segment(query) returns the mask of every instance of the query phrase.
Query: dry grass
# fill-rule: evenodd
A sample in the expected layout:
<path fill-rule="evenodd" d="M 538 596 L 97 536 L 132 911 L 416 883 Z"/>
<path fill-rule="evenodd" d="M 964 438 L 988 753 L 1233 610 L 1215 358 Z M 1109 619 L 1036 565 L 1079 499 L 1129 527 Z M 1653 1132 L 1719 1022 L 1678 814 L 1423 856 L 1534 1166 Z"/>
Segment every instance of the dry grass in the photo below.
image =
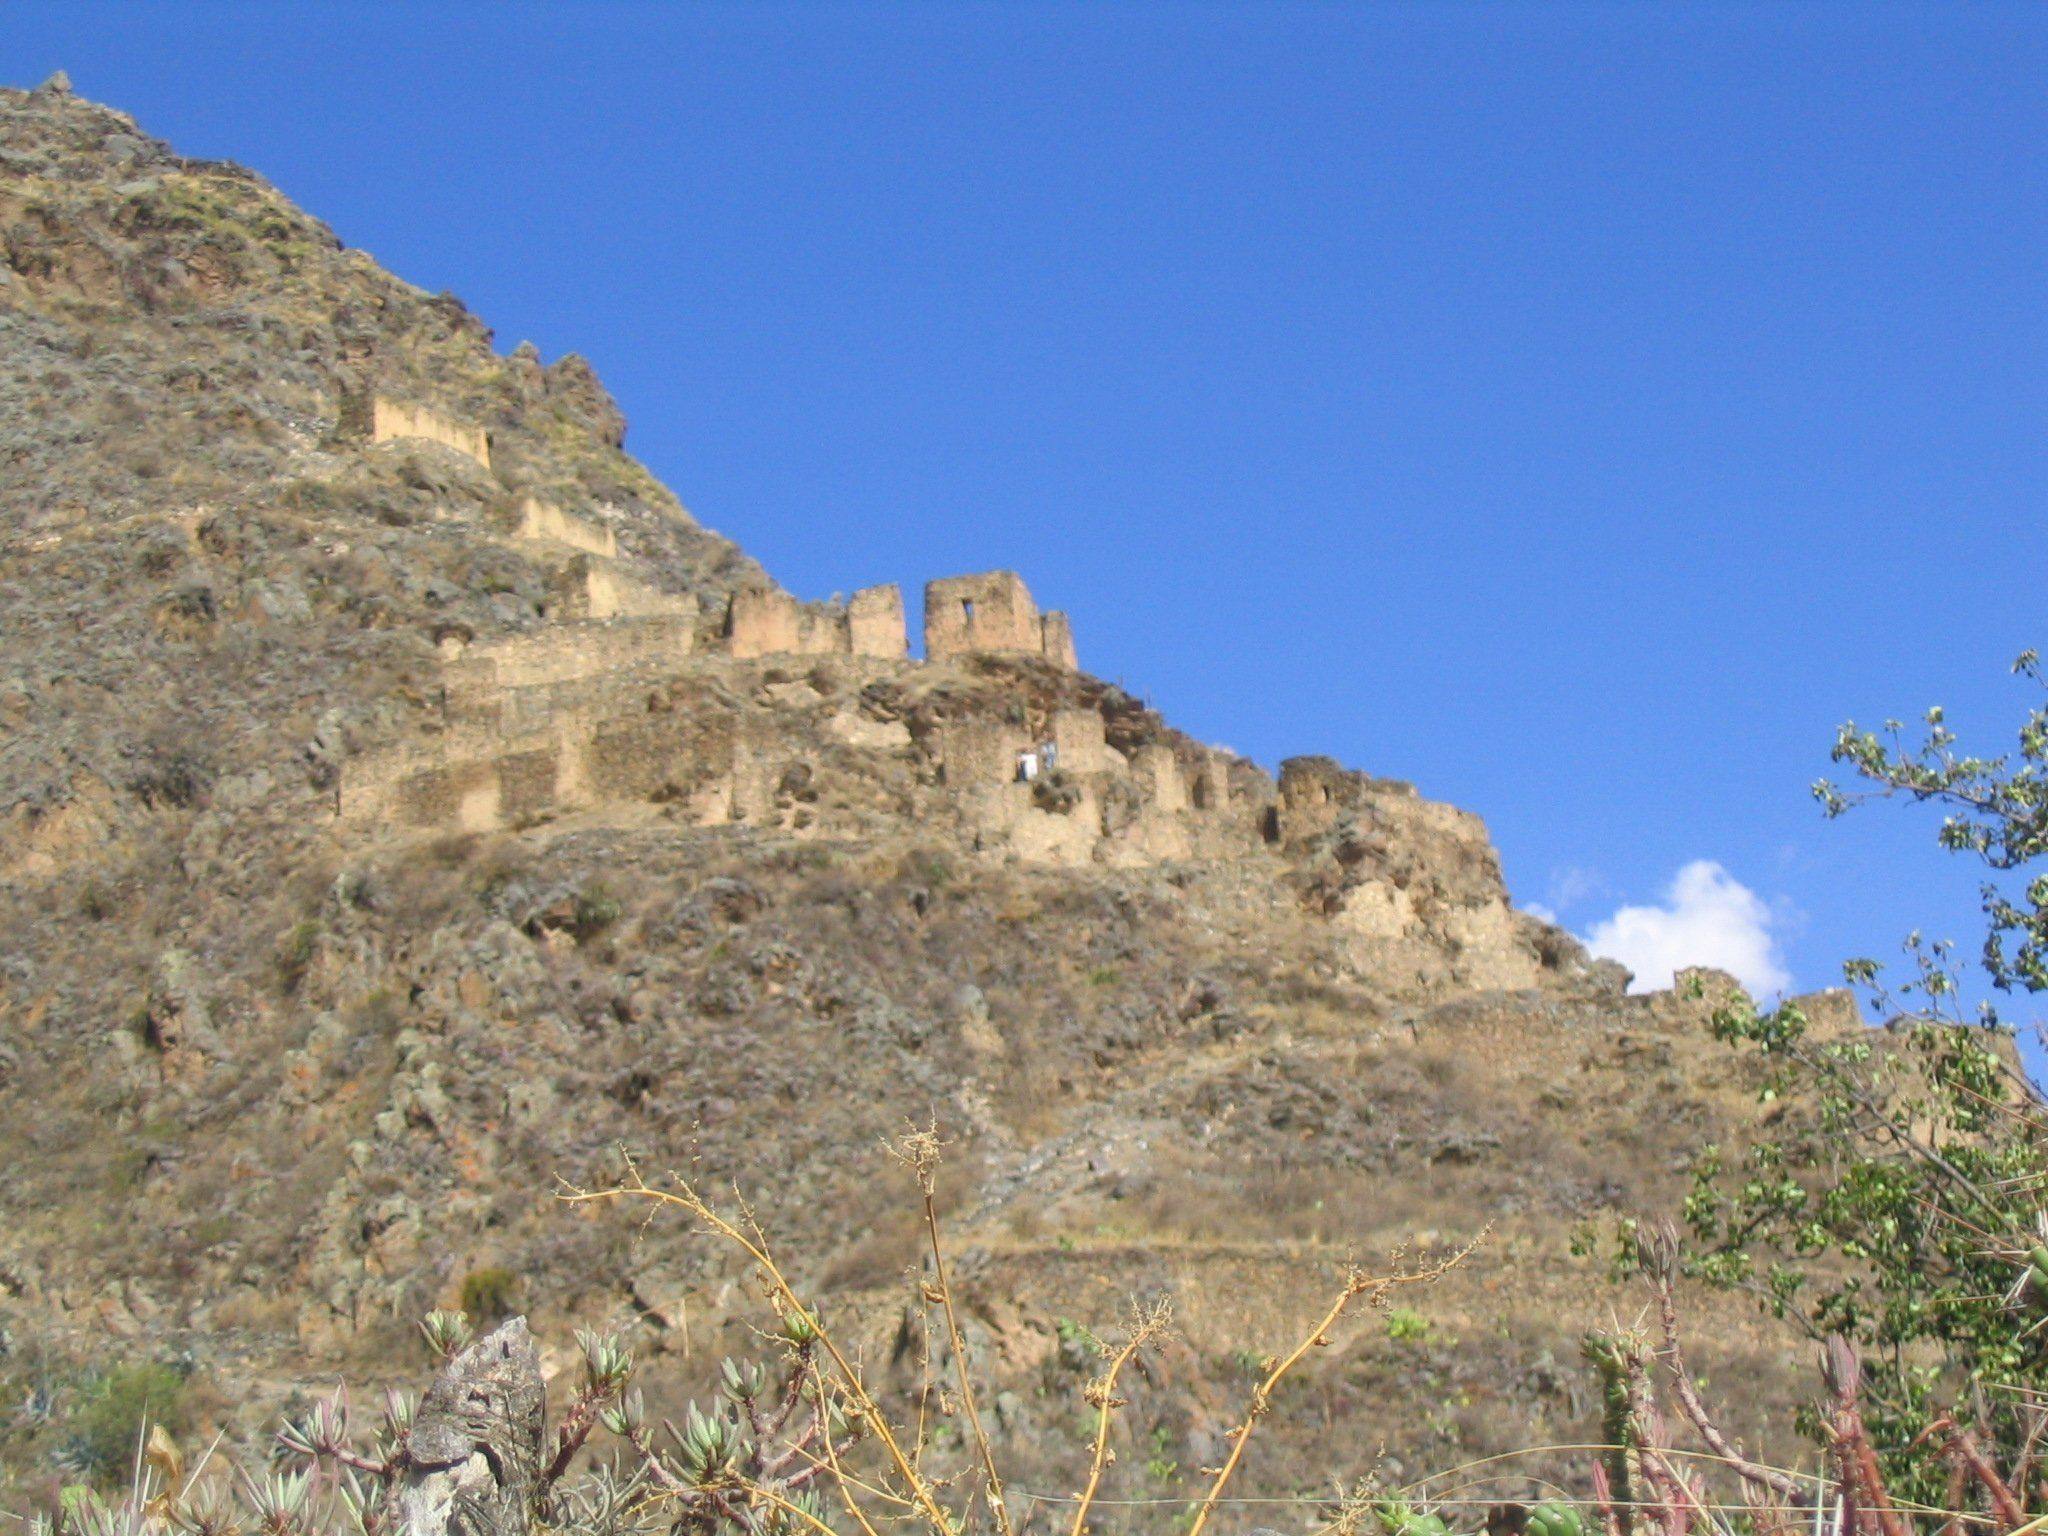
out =
<path fill-rule="evenodd" d="M 878 1536 L 877 1524 L 906 1518 L 923 1525 L 931 1536 L 957 1536 L 974 1522 L 976 1508 L 1001 1536 L 1013 1536 L 1013 1515 L 995 1449 L 978 1407 L 976 1379 L 949 1278 L 936 1197 L 942 1146 L 935 1129 L 911 1130 L 894 1141 L 889 1151 L 914 1179 L 930 1264 L 918 1298 L 926 1315 L 925 1384 L 912 1419 L 891 1418 L 854 1354 L 823 1322 L 817 1305 L 795 1286 L 746 1200 L 735 1194 L 728 1210 L 710 1200 L 691 1179 L 677 1174 L 651 1185 L 629 1159 L 623 1180 L 599 1189 L 566 1188 L 561 1198 L 571 1204 L 639 1204 L 680 1213 L 705 1234 L 737 1251 L 752 1267 L 766 1304 L 786 1329 L 793 1318 L 818 1341 L 821 1389 L 845 1404 L 846 1417 L 869 1430 L 879 1451 L 875 1468 L 853 1468 L 833 1455 L 823 1463 L 845 1514 L 867 1536 Z M 1469 1244 L 1432 1262 L 1409 1267 L 1399 1256 L 1384 1273 L 1348 1265 L 1334 1297 L 1286 1353 L 1266 1358 L 1241 1418 L 1227 1436 L 1228 1450 L 1194 1503 L 1187 1536 L 1200 1536 L 1223 1502 L 1259 1423 L 1273 1410 L 1276 1391 L 1312 1353 L 1330 1348 L 1336 1327 L 1354 1310 L 1384 1311 L 1398 1290 L 1432 1283 L 1464 1262 L 1477 1244 Z M 1081 1536 L 1113 1455 L 1110 1443 L 1121 1377 L 1141 1352 L 1166 1338 L 1170 1311 L 1157 1302 L 1136 1311 L 1119 1344 L 1104 1349 L 1109 1367 L 1085 1386 L 1081 1398 L 1095 1413 L 1087 1481 L 1076 1502 L 1071 1531 Z M 973 1472 L 934 1473 L 932 1451 L 943 1422 L 958 1415 L 969 1432 Z M 931 1390 L 929 1315 L 937 1312 L 953 1366 L 952 1385 Z M 830 1527 L 771 1489 L 747 1485 L 744 1496 L 823 1532 Z M 650 1475 L 659 1483 L 674 1479 L 674 1471 L 648 1452 Z"/>

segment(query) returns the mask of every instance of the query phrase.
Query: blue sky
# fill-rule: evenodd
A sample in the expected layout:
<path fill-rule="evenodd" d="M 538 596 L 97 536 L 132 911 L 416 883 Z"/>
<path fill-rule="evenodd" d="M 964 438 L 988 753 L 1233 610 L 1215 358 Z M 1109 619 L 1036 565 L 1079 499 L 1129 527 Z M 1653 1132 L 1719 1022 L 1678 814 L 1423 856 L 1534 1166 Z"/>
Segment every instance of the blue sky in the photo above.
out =
<path fill-rule="evenodd" d="M 1262 760 L 1323 751 L 1482 813 L 1517 894 L 1589 933 L 1625 906 L 1663 908 L 1691 865 L 1663 940 L 1737 929 L 1794 988 L 1828 984 L 1845 954 L 1889 954 L 1912 927 L 1975 944 L 1977 869 L 1933 849 L 1928 817 L 1885 807 L 1826 824 L 1808 797 L 1836 724 L 1943 704 L 1964 734 L 2003 747 L 2028 700 L 2005 666 L 2042 632 L 2048 454 L 2048 11 L 2036 6 L 600 5 L 98 6 L 14 2 L 0 24 L 0 79 L 30 85 L 56 67 L 190 153 L 242 159 L 410 281 L 460 293 L 500 337 L 590 356 L 632 421 L 629 443 L 707 524 L 733 535 L 801 595 L 1006 565 L 1075 619 L 1084 664 L 1146 696 L 1186 729 Z"/>

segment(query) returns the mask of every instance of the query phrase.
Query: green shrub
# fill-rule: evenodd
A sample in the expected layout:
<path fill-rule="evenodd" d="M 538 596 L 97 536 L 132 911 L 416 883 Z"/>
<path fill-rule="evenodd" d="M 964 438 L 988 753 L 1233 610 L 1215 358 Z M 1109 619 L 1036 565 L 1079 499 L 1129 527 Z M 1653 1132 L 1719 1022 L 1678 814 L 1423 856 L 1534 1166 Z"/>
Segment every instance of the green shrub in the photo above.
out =
<path fill-rule="evenodd" d="M 321 931 L 318 923 L 310 919 L 298 923 L 289 931 L 279 948 L 276 958 L 276 967 L 280 982 L 286 992 L 296 992 L 308 971 L 316 954 Z"/>
<path fill-rule="evenodd" d="M 586 942 L 618 922 L 624 912 L 621 904 L 602 884 L 590 887 L 579 894 L 576 902 L 573 933 L 579 943 Z"/>
<path fill-rule="evenodd" d="M 70 1421 L 80 1467 L 102 1481 L 117 1481 L 127 1476 L 145 1424 L 161 1424 L 174 1438 L 187 1428 L 186 1377 L 177 1369 L 157 1361 L 117 1365 L 88 1389 Z"/>
<path fill-rule="evenodd" d="M 1388 1314 L 1385 1325 L 1387 1337 L 1395 1342 L 1414 1342 L 1425 1338 L 1430 1330 L 1430 1324 L 1420 1313 L 1405 1307 L 1396 1307 Z"/>
<path fill-rule="evenodd" d="M 508 1316 L 512 1310 L 517 1278 L 513 1272 L 501 1266 L 489 1266 L 470 1272 L 462 1282 L 459 1295 L 460 1308 L 476 1324 L 488 1326 Z"/>
<path fill-rule="evenodd" d="M 1179 1461 L 1172 1455 L 1173 1447 L 1172 1431 L 1167 1425 L 1155 1425 L 1149 1436 L 1151 1450 L 1145 1464 L 1146 1475 L 1158 1482 L 1172 1483 L 1181 1471 Z"/>

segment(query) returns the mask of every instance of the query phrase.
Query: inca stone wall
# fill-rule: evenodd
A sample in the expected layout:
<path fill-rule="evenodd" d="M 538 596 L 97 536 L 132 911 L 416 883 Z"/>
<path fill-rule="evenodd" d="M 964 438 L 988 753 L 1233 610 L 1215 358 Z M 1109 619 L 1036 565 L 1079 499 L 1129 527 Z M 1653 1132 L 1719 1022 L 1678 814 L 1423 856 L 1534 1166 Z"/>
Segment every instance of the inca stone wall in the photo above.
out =
<path fill-rule="evenodd" d="M 558 621 L 632 619 L 667 617 L 694 621 L 699 610 L 694 595 L 666 593 L 624 574 L 615 563 L 589 555 L 576 555 L 556 572 L 549 580 L 549 617 Z"/>
<path fill-rule="evenodd" d="M 528 688 L 605 677 L 646 662 L 675 661 L 692 653 L 696 643 L 696 625 L 693 617 L 656 618 L 636 623 L 550 627 L 533 633 L 461 646 L 446 657 L 443 681 L 451 696 L 473 696 L 504 689 Z"/>
<path fill-rule="evenodd" d="M 763 697 L 769 713 L 753 717 L 648 707 L 698 669 L 699 612 L 693 595 L 667 593 L 626 572 L 611 527 L 530 495 L 521 500 L 513 541 L 548 567 L 543 631 L 444 647 L 442 730 L 436 736 L 349 762 L 336 795 L 342 818 L 422 830 L 483 831 L 582 810 L 662 805 L 694 822 L 814 827 L 819 736 L 801 721 L 802 682 L 775 682 Z M 951 721 L 917 741 L 900 721 L 841 704 L 822 729 L 868 797 L 911 766 L 940 793 L 940 812 L 980 846 L 1035 863 L 1124 863 L 1220 854 L 1260 843 L 1274 797 L 1272 782 L 1254 770 L 1238 791 L 1224 755 L 1148 743 L 1129 756 L 1110 745 L 1100 709 L 1056 708 L 1033 723 L 982 716 Z M 829 655 L 894 666 L 909 661 L 903 594 L 894 584 L 865 588 L 847 600 L 808 604 L 774 586 L 735 589 L 709 641 L 725 662 Z M 1034 657 L 1058 669 L 1078 670 L 1071 625 L 1063 612 L 1040 613 L 1018 574 L 1000 571 L 937 579 L 925 587 L 924 636 L 928 663 L 987 654 Z M 422 438 L 489 464 L 487 434 L 419 406 L 374 396 L 356 409 L 372 442 Z M 708 683 L 724 709 L 732 696 Z"/>
<path fill-rule="evenodd" d="M 1065 709 L 1055 713 L 1050 738 L 1055 746 L 1058 768 L 1071 773 L 1095 773 L 1121 765 L 1123 759 L 1107 746 L 1103 719 L 1099 711 L 1092 709 Z"/>
<path fill-rule="evenodd" d="M 805 626 L 801 603 L 790 594 L 779 589 L 744 589 L 734 592 L 729 600 L 724 639 L 727 652 L 736 659 L 751 659 L 769 655 L 801 653 L 803 647 Z"/>
<path fill-rule="evenodd" d="M 848 604 L 847 617 L 850 650 L 852 655 L 892 661 L 902 661 L 907 655 L 907 631 L 901 590 L 893 584 L 865 588 L 855 593 Z"/>
<path fill-rule="evenodd" d="M 1050 611 L 1043 616 L 1041 622 L 1041 653 L 1048 662 L 1067 670 L 1078 670 L 1078 660 L 1070 621 L 1063 611 Z"/>
<path fill-rule="evenodd" d="M 407 439 L 418 439 L 437 443 L 464 454 L 486 468 L 490 467 L 488 434 L 481 428 L 452 421 L 425 407 L 380 396 L 371 398 L 369 413 L 369 436 L 373 443 Z"/>
<path fill-rule="evenodd" d="M 725 650 L 737 660 L 776 655 L 842 655 L 897 662 L 908 657 L 901 591 L 892 584 L 857 591 L 849 602 L 803 603 L 781 589 L 753 588 L 736 591 L 729 600 L 724 632 Z"/>
<path fill-rule="evenodd" d="M 1057 666 L 1075 670 L 1077 661 L 1070 621 L 1063 612 L 1040 615 L 1022 579 L 1014 572 L 998 571 L 933 580 L 925 588 L 924 634 L 926 657 L 930 660 L 977 653 L 1021 653 L 1040 656 Z"/>
<path fill-rule="evenodd" d="M 915 758 L 976 844 L 1047 862 L 1185 857 L 1205 843 L 1187 824 L 1205 816 L 1233 839 L 1256 838 L 1257 821 L 1232 794 L 1229 773 L 1155 743 L 1128 757 L 1110 745 L 1099 709 L 1055 709 L 1031 723 L 982 717 L 952 721 L 921 741 L 888 713 L 869 718 L 851 698 L 824 722 L 803 722 L 804 682 L 775 680 L 759 698 L 768 713 L 734 724 L 725 686 L 706 682 L 727 723 L 712 730 L 673 703 L 673 691 L 701 673 L 700 639 L 725 661 L 831 655 L 894 667 L 909 661 L 903 595 L 894 584 L 869 587 L 844 600 L 808 604 L 772 585 L 735 589 L 715 630 L 702 634 L 695 596 L 664 591 L 627 572 L 612 528 L 531 494 L 521 500 L 511 540 L 547 568 L 542 630 L 480 642 L 444 641 L 439 733 L 349 761 L 336 792 L 342 818 L 424 830 L 482 831 L 584 809 L 680 803 L 698 823 L 739 820 L 801 828 L 818 824 L 810 803 L 819 727 L 875 793 L 882 781 Z M 1077 669 L 1071 626 L 1062 612 L 1040 613 L 1018 574 L 1002 571 L 938 579 L 926 586 L 924 628 L 928 662 L 986 654 L 1036 657 L 1058 669 Z M 434 441 L 489 466 L 487 434 L 418 405 L 371 394 L 344 401 L 344 428 L 374 441 Z M 776 731 L 793 728 L 796 740 L 771 746 Z"/>
<path fill-rule="evenodd" d="M 955 836 L 973 850 L 1036 865 L 1138 867 L 1189 861 L 1264 859 L 1303 905 L 1329 918 L 1363 965 L 1499 988 L 1530 985 L 1538 961 L 1507 901 L 1495 855 L 1478 818 L 1319 757 L 1289 760 L 1276 781 L 1256 765 L 1162 729 L 1135 734 L 1112 696 L 1040 706 L 996 693 L 966 712 L 904 717 L 892 692 L 870 696 L 871 672 L 835 668 L 795 674 L 726 650 L 698 651 L 693 621 L 674 618 L 578 623 L 448 650 L 440 732 L 344 764 L 336 807 L 345 821 L 411 832 L 481 832 L 579 814 L 626 824 L 653 817 L 699 826 L 735 824 L 804 836 L 855 836 L 908 826 Z M 850 655 L 854 604 L 804 605 L 771 590 L 735 602 L 727 643 L 763 647 L 761 661 L 818 647 Z"/>
<path fill-rule="evenodd" d="M 558 544 L 573 550 L 608 559 L 617 558 L 616 536 L 609 528 L 566 513 L 551 503 L 529 496 L 522 503 L 517 537 L 527 541 Z"/>
<path fill-rule="evenodd" d="M 1042 652 L 1043 638 L 1037 610 L 1021 578 L 1013 572 L 1000 571 L 929 581 L 925 590 L 924 634 L 926 655 L 931 660 L 977 652 Z"/>

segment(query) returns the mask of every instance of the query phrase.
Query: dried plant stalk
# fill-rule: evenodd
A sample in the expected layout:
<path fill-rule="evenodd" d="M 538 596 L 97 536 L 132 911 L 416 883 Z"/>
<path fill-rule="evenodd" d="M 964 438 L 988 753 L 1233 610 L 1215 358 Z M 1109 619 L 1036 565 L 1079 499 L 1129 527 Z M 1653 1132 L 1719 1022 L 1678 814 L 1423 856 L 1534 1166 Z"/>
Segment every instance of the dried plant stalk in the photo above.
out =
<path fill-rule="evenodd" d="M 920 1189 L 923 1215 L 934 1271 L 935 1283 L 948 1331 L 960 1393 L 986 1479 L 986 1496 L 1001 1536 L 1014 1536 L 993 1449 L 979 1414 L 954 1301 L 951 1280 L 944 1259 L 935 1202 L 936 1170 L 940 1160 L 941 1145 L 935 1124 L 922 1131 L 910 1130 L 890 1151 L 914 1172 Z"/>
<path fill-rule="evenodd" d="M 1139 1314 L 1125 1342 L 1111 1358 L 1106 1372 L 1088 1388 L 1087 1400 L 1097 1408 L 1098 1415 L 1088 1479 L 1078 1499 L 1070 1536 L 1084 1536 L 1088 1512 L 1097 1494 L 1109 1457 L 1108 1442 L 1115 1409 L 1125 1401 L 1116 1397 L 1116 1387 L 1122 1372 L 1145 1346 L 1163 1335 L 1171 1323 L 1171 1304 L 1162 1300 L 1148 1313 Z"/>
<path fill-rule="evenodd" d="M 764 1235 L 748 1213 L 744 1230 L 717 1210 L 689 1182 L 678 1177 L 673 1191 L 648 1185 L 630 1158 L 624 1182 L 595 1191 L 569 1187 L 558 1197 L 569 1203 L 617 1203 L 638 1199 L 683 1209 L 712 1233 L 739 1248 L 756 1264 L 778 1309 L 787 1308 L 807 1319 L 839 1376 L 841 1386 L 857 1412 L 875 1432 L 919 1514 L 937 1536 L 956 1536 L 955 1524 L 938 1501 L 934 1488 L 912 1463 L 861 1378 L 813 1310 L 806 1305 L 772 1255 Z"/>
<path fill-rule="evenodd" d="M 1254 1391 L 1244 1421 L 1231 1433 L 1232 1447 L 1222 1467 L 1218 1471 L 1185 1536 L 1201 1536 L 1237 1469 L 1256 1423 L 1270 1410 L 1273 1391 L 1311 1349 L 1328 1346 L 1328 1332 L 1360 1296 L 1369 1296 L 1371 1305 L 1381 1305 L 1396 1289 L 1434 1281 L 1465 1260 L 1484 1239 L 1484 1234 L 1437 1264 L 1424 1269 L 1374 1277 L 1357 1268 L 1350 1270 L 1338 1295 L 1320 1319 L 1289 1355 L 1275 1364 Z"/>

